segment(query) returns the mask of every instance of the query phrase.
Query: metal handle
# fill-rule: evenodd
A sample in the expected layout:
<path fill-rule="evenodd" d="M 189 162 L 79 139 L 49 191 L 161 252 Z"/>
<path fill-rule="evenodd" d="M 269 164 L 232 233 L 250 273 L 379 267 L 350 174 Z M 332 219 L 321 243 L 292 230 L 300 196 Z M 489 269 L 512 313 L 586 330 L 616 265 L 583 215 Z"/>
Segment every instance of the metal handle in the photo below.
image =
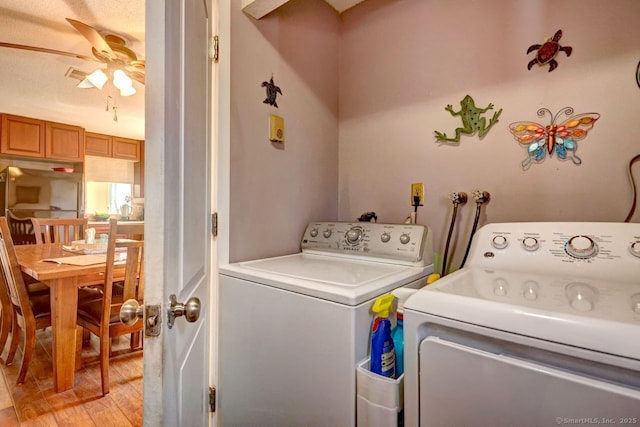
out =
<path fill-rule="evenodd" d="M 177 298 L 175 294 L 170 295 L 170 305 L 168 309 L 168 326 L 171 330 L 175 321 L 175 318 L 184 316 L 186 321 L 191 323 L 196 321 L 199 317 L 201 307 L 200 300 L 196 297 L 190 298 L 185 304 L 177 302 Z"/>
<path fill-rule="evenodd" d="M 135 299 L 129 299 L 122 304 L 120 311 L 120 322 L 126 326 L 130 326 L 136 323 L 138 319 L 144 318 L 144 306 L 139 304 Z"/>
<path fill-rule="evenodd" d="M 147 306 L 139 304 L 137 300 L 133 299 L 129 299 L 122 304 L 120 311 L 120 322 L 127 326 L 132 326 L 140 319 L 145 318 L 145 310 L 146 313 L 145 336 L 154 337 L 159 336 L 161 323 L 160 316 L 160 307 L 156 305 Z"/>

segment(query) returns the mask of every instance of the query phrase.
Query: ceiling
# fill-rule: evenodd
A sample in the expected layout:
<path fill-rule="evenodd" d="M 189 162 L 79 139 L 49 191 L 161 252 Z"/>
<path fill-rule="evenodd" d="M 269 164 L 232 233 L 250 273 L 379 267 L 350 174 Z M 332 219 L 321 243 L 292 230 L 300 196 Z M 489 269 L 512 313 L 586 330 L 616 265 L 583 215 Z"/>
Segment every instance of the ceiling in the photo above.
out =
<path fill-rule="evenodd" d="M 99 68 L 107 68 L 104 64 L 53 54 L 0 47 L 0 112 L 83 126 L 88 131 L 144 140 L 144 86 L 134 81 L 137 94 L 125 98 L 117 95 L 118 121 L 113 120 L 113 109 L 106 113 L 106 93 L 97 89 L 81 89 L 76 87 L 80 80 L 65 76 L 70 67 L 87 73 Z M 117 34 L 126 40 L 126 46 L 134 51 L 140 59 L 145 59 L 144 29 L 145 25 L 145 0 L 0 0 L 0 41 L 66 51 L 92 57 L 90 43 L 64 19 L 71 18 L 92 26 L 100 32 Z"/>

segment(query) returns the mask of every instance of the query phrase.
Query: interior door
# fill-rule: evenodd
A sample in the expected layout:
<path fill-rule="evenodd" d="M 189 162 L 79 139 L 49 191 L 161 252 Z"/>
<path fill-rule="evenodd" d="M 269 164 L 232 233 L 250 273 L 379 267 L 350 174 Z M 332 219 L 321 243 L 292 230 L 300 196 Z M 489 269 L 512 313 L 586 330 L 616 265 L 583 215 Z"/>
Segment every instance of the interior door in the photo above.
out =
<path fill-rule="evenodd" d="M 147 62 L 146 101 L 145 238 L 146 306 L 160 305 L 163 318 L 160 336 L 156 338 L 145 337 L 144 366 L 144 425 L 200 426 L 208 425 L 210 421 L 208 398 L 210 371 L 210 314 L 212 238 L 211 221 L 211 61 L 209 57 L 212 0 L 190 0 L 159 2 L 148 0 L 146 8 L 146 36 Z M 194 297 L 199 299 L 201 307 L 199 318 L 194 323 L 187 323 L 184 318 L 177 318 L 172 329 L 166 324 L 170 295 L 175 295 L 178 302 L 183 303 Z"/>

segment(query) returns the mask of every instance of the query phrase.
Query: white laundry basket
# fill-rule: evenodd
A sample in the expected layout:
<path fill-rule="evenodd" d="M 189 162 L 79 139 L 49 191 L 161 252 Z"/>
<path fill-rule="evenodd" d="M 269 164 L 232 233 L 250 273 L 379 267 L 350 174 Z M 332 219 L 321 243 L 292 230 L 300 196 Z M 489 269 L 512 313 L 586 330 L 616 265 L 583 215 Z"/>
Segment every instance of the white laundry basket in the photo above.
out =
<path fill-rule="evenodd" d="M 369 370 L 369 357 L 359 363 L 356 371 L 357 381 L 357 427 L 394 427 L 399 425 L 399 420 L 402 415 L 403 403 L 403 388 L 404 373 L 397 379 L 388 378 L 374 373 Z"/>

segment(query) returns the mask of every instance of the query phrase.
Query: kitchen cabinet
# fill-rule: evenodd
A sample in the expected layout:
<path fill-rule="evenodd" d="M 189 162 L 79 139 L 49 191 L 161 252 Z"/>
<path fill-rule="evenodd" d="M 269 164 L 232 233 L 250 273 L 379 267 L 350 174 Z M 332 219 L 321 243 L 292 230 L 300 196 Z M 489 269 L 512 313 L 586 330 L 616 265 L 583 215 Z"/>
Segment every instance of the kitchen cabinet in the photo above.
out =
<path fill-rule="evenodd" d="M 107 157 L 140 162 L 142 146 L 142 141 L 138 140 L 107 135 L 87 132 L 85 136 L 85 154 L 89 155 Z"/>
<path fill-rule="evenodd" d="M 82 162 L 84 158 L 84 129 L 81 127 L 6 114 L 2 114 L 0 140 L 0 153 L 6 155 L 75 162 Z"/>

